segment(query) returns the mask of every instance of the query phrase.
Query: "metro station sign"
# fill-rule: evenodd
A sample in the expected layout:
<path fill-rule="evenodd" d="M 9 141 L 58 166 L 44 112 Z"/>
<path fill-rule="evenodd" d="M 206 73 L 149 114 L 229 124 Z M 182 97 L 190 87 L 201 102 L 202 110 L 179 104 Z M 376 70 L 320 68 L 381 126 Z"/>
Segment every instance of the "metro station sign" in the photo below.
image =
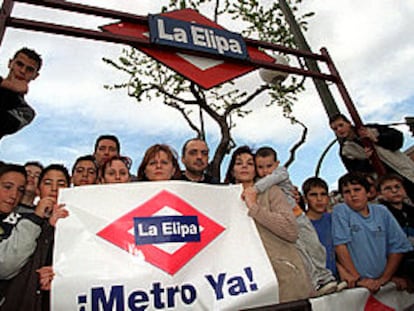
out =
<path fill-rule="evenodd" d="M 234 58 L 243 60 L 248 58 L 245 42 L 240 34 L 235 33 L 220 29 L 192 22 L 188 22 L 170 18 L 160 15 L 151 15 L 149 19 L 150 39 L 152 43 L 176 47 L 219 55 L 223 55 Z"/>
<path fill-rule="evenodd" d="M 209 54 L 216 54 L 229 56 L 236 59 L 249 59 L 264 62 L 274 63 L 275 59 L 255 47 L 245 43 L 240 35 L 230 32 L 214 22 L 192 9 L 183 9 L 149 17 L 149 25 L 126 22 L 120 22 L 102 26 L 102 30 L 117 34 L 151 40 L 155 44 L 150 48 L 138 46 L 136 48 L 203 88 L 209 89 L 257 69 L 257 66 L 216 58 L 209 58 Z M 205 56 L 199 57 L 185 52 L 191 49 L 205 52 Z M 181 48 L 178 52 L 165 49 L 167 45 Z"/>

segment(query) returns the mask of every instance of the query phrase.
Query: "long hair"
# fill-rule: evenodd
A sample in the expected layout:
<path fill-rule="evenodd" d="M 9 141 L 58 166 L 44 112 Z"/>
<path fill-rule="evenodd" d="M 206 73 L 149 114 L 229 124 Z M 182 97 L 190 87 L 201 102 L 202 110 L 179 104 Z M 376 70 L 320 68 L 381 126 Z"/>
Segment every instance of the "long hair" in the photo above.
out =
<path fill-rule="evenodd" d="M 237 156 L 241 155 L 242 154 L 249 154 L 253 156 L 254 158 L 254 154 L 252 150 L 249 146 L 246 145 L 238 147 L 233 153 L 225 176 L 224 183 L 231 184 L 235 184 L 235 179 L 233 175 L 233 170 L 236 160 Z"/>
<path fill-rule="evenodd" d="M 168 159 L 172 162 L 174 169 L 175 167 L 175 172 L 171 179 L 176 180 L 181 178 L 181 171 L 178 162 L 178 157 L 176 153 L 172 148 L 165 144 L 155 144 L 147 149 L 144 155 L 144 157 L 138 169 L 137 176 L 137 181 L 148 181 L 148 180 L 145 174 L 145 169 L 148 164 L 155 156 L 157 154 L 161 151 L 167 153 Z"/>

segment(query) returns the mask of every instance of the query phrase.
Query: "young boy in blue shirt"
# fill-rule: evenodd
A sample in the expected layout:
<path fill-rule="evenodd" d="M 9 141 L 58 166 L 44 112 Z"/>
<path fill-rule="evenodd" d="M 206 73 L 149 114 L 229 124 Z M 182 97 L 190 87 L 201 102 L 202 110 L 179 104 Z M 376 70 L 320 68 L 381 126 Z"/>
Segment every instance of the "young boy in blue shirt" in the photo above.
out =
<path fill-rule="evenodd" d="M 323 179 L 316 177 L 306 179 L 302 186 L 302 191 L 307 207 L 306 215 L 309 219 L 317 232 L 321 244 L 325 247 L 326 253 L 326 267 L 331 271 L 334 276 L 338 276 L 336 266 L 335 249 L 333 244 L 331 214 L 326 211 L 329 205 L 329 198 L 328 194 L 329 192 L 327 183 Z M 343 282 L 340 286 L 347 286 Z"/>
<path fill-rule="evenodd" d="M 339 178 L 339 189 L 342 194 L 345 203 L 338 204 L 334 208 L 332 216 L 332 232 L 338 263 L 338 270 L 342 279 L 348 282 L 350 288 L 357 286 L 365 287 L 373 293 L 377 292 L 382 285 L 393 279 L 404 253 L 411 251 L 413 248 L 398 223 L 386 207 L 380 204 L 374 204 L 368 203 L 368 193 L 371 186 L 363 175 L 356 173 L 349 173 Z"/>

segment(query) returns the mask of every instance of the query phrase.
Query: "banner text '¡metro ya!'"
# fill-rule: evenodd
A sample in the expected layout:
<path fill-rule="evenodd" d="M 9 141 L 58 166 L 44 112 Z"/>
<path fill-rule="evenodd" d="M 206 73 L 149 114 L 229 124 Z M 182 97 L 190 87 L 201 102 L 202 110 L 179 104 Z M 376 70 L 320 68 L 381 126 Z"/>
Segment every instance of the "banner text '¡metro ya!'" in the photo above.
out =
<path fill-rule="evenodd" d="M 151 42 L 158 44 L 205 52 L 211 54 L 216 54 L 238 59 L 247 59 L 248 55 L 245 43 L 241 35 L 221 29 L 174 19 L 159 15 L 151 15 L 149 18 L 149 25 Z"/>

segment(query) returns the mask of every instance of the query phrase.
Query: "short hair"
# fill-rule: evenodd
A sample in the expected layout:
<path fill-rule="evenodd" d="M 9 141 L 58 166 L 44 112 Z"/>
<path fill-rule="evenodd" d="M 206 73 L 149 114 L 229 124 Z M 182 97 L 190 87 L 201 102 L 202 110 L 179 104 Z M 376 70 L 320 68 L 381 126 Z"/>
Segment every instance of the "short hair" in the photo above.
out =
<path fill-rule="evenodd" d="M 23 175 L 26 180 L 27 178 L 27 173 L 24 167 L 24 166 L 16 164 L 6 163 L 2 162 L 2 163 L 0 166 L 0 177 L 1 177 L 5 174 L 10 172 L 14 172 L 19 173 Z"/>
<path fill-rule="evenodd" d="M 341 194 L 343 194 L 343 187 L 344 187 L 351 184 L 352 185 L 360 185 L 364 187 L 367 192 L 369 192 L 371 186 L 367 179 L 365 175 L 359 172 L 352 172 L 344 175 L 339 179 L 338 184 L 338 188 Z"/>
<path fill-rule="evenodd" d="M 249 146 L 245 145 L 239 147 L 233 152 L 227 171 L 225 176 L 224 183 L 228 183 L 233 184 L 236 182 L 232 172 L 235 165 L 236 160 L 238 155 L 245 154 L 249 154 L 253 156 L 254 159 L 254 152 Z"/>
<path fill-rule="evenodd" d="M 337 113 L 329 117 L 329 124 L 331 124 L 336 121 L 341 119 L 346 122 L 352 124 L 351 122 L 344 114 L 340 113 Z"/>
<path fill-rule="evenodd" d="M 115 142 L 116 146 L 117 152 L 120 153 L 120 143 L 118 138 L 114 135 L 100 135 L 96 140 L 94 148 L 94 152 L 96 152 L 99 144 L 100 142 L 101 141 L 107 139 L 105 140 L 110 140 L 114 142 Z"/>
<path fill-rule="evenodd" d="M 327 183 L 326 182 L 326 181 L 321 178 L 317 177 L 311 177 L 307 179 L 306 179 L 302 186 L 302 191 L 305 197 L 311 189 L 317 187 L 322 188 L 328 192 L 329 192 L 329 188 Z"/>
<path fill-rule="evenodd" d="M 255 157 L 265 157 L 272 156 L 274 159 L 274 161 L 278 161 L 277 154 L 277 153 L 273 148 L 268 146 L 266 146 L 259 148 L 256 152 Z"/>
<path fill-rule="evenodd" d="M 67 182 L 68 187 L 70 184 L 70 177 L 69 173 L 67 169 L 64 165 L 60 164 L 50 164 L 43 169 L 39 177 L 39 186 L 46 173 L 52 170 L 54 170 L 62 172 Z"/>
<path fill-rule="evenodd" d="M 128 169 L 128 174 L 131 175 L 130 170 L 132 163 L 132 159 L 128 157 L 124 156 L 115 156 L 110 158 L 104 162 L 100 169 L 101 177 L 103 177 L 107 168 L 112 165 L 113 161 L 118 160 L 124 163 L 126 168 Z"/>
<path fill-rule="evenodd" d="M 76 159 L 72 167 L 72 175 L 74 174 L 75 170 L 76 167 L 79 162 L 84 161 L 89 161 L 93 162 L 94 165 L 96 170 L 96 175 L 98 175 L 98 168 L 95 157 L 92 155 L 83 155 L 85 156 L 81 156 Z"/>
<path fill-rule="evenodd" d="M 174 177 L 173 175 L 172 178 L 174 180 L 181 178 L 181 171 L 178 162 L 178 157 L 176 152 L 169 146 L 165 144 L 155 144 L 147 149 L 144 155 L 142 162 L 141 162 L 137 172 L 137 180 L 140 181 L 148 181 L 148 180 L 145 174 L 145 169 L 151 159 L 158 153 L 162 151 L 166 153 L 168 157 L 172 162 L 173 166 L 175 169 Z"/>
<path fill-rule="evenodd" d="M 181 153 L 181 157 L 184 157 L 186 150 L 188 144 L 193 141 L 201 141 L 205 143 L 207 145 L 206 141 L 205 140 L 201 138 L 195 137 L 196 138 L 187 139 L 189 140 L 185 141 L 184 145 L 182 146 Z"/>
<path fill-rule="evenodd" d="M 377 180 L 377 184 L 376 182 L 377 187 L 377 191 L 381 191 L 381 186 L 387 181 L 395 180 L 399 182 L 403 185 L 404 185 L 404 181 L 402 177 L 399 175 L 394 173 L 390 173 L 380 176 Z"/>
<path fill-rule="evenodd" d="M 24 164 L 25 169 L 28 166 L 35 166 L 41 169 L 42 171 L 44 168 L 44 167 L 40 162 L 36 161 L 29 161 Z"/>
<path fill-rule="evenodd" d="M 42 60 L 41 55 L 39 54 L 34 50 L 30 49 L 26 47 L 24 47 L 15 52 L 15 53 L 13 57 L 14 60 L 18 55 L 20 53 L 24 54 L 28 57 L 33 60 L 37 63 L 37 71 L 39 71 L 42 66 L 43 61 Z"/>

